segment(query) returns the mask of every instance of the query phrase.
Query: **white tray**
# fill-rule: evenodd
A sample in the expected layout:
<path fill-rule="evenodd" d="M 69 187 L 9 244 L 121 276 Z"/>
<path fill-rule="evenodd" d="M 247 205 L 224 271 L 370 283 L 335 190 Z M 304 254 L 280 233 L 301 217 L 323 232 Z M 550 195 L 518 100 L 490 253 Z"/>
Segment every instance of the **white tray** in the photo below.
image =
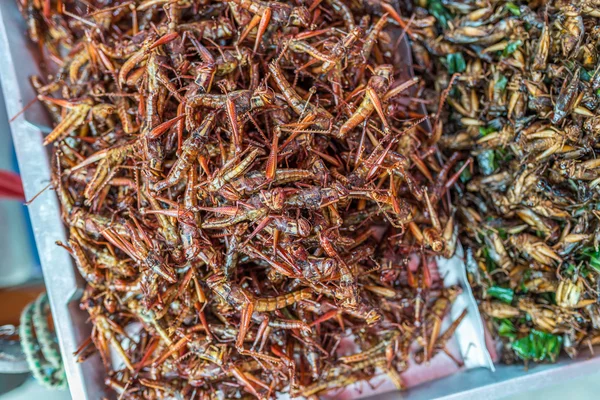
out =
<path fill-rule="evenodd" d="M 91 331 L 91 324 L 87 322 L 87 314 L 79 309 L 78 302 L 84 282 L 76 273 L 68 253 L 54 244 L 58 240 L 65 241 L 65 230 L 60 217 L 59 204 L 54 192 L 47 189 L 28 207 L 56 328 L 72 397 L 78 400 L 96 400 L 113 394 L 106 393 L 104 383 L 105 371 L 98 355 L 81 364 L 75 362 L 73 353 Z M 404 392 L 391 392 L 373 397 L 379 400 L 403 399 L 495 399 L 525 390 L 530 390 L 594 372 L 600 369 L 600 357 L 591 358 L 584 355 L 575 360 L 563 359 L 552 365 L 531 365 L 527 371 L 520 365 L 511 366 L 497 365 L 495 373 L 485 368 L 470 369 L 439 380 L 429 382 Z M 15 0 L 0 0 L 0 78 L 9 118 L 15 115 L 34 98 L 35 94 L 29 83 L 29 76 L 39 74 L 38 63 L 36 59 L 37 50 L 25 36 L 25 24 L 17 9 Z M 26 196 L 30 199 L 50 183 L 49 152 L 42 145 L 43 133 L 49 132 L 47 115 L 39 103 L 35 104 L 12 121 L 10 125 Z M 469 307 L 469 318 L 463 322 L 465 333 L 458 332 L 457 340 L 461 349 L 465 343 L 479 343 L 477 330 L 479 322 L 476 308 L 468 294 L 460 308 Z M 479 345 L 480 351 L 478 365 L 485 365 L 486 355 Z M 457 275 L 458 282 L 464 282 L 464 276 Z"/>

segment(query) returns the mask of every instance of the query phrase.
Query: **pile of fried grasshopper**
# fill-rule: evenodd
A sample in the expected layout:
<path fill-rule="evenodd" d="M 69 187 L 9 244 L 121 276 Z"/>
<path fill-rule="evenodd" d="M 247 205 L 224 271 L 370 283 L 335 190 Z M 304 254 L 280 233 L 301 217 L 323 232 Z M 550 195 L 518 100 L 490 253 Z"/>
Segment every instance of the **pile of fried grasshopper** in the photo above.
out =
<path fill-rule="evenodd" d="M 453 255 L 457 234 L 449 190 L 472 162 L 459 153 L 444 157 L 437 145 L 440 120 L 423 115 L 423 84 L 410 74 L 410 63 L 400 55 L 407 22 L 390 3 L 320 0 L 301 2 L 178 0 L 114 1 L 21 0 L 30 39 L 40 46 L 45 76 L 31 78 L 39 97 L 56 123 L 44 142 L 53 150 L 53 186 L 62 204 L 62 217 L 70 233 L 65 244 L 87 284 L 81 305 L 89 313 L 94 332 L 77 355 L 81 361 L 98 351 L 109 374 L 105 383 L 123 399 L 273 397 L 280 393 L 309 397 L 385 374 L 400 388 L 410 358 L 425 363 L 442 350 L 465 314 L 443 332 L 440 325 L 459 289 L 444 288 L 429 268 L 434 255 Z M 578 265 L 569 274 L 582 274 Z M 452 170 L 458 161 L 464 168 Z"/>

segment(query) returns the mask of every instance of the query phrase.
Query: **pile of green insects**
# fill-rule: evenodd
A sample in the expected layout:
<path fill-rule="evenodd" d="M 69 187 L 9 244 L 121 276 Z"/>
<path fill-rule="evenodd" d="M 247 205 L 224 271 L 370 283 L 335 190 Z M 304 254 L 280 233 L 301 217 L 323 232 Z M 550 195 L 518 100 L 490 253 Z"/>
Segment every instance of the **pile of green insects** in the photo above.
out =
<path fill-rule="evenodd" d="M 459 289 L 442 287 L 427 268 L 433 255 L 452 256 L 457 236 L 449 190 L 469 164 L 459 154 L 446 158 L 435 145 L 440 135 L 430 134 L 422 110 L 422 84 L 409 75 L 398 50 L 407 23 L 389 3 L 322 0 L 300 2 L 179 0 L 115 1 L 22 0 L 21 7 L 31 40 L 39 45 L 48 76 L 32 78 L 33 87 L 57 124 L 44 141 L 53 148 L 53 187 L 61 202 L 63 219 L 69 230 L 68 249 L 87 284 L 81 305 L 89 314 L 94 330 L 77 355 L 82 361 L 98 351 L 108 372 L 107 385 L 123 399 L 272 397 L 279 393 L 310 397 L 385 373 L 400 389 L 409 358 L 425 363 L 442 350 L 465 313 L 443 333 L 440 325 Z M 463 170 L 451 170 L 460 161 Z"/>
<path fill-rule="evenodd" d="M 446 152 L 464 151 L 477 161 L 461 175 L 457 202 L 462 241 L 474 250 L 467 263 L 470 280 L 490 329 L 504 344 L 503 358 L 507 363 L 515 360 L 554 361 L 562 348 L 573 358 L 581 348 L 600 343 L 600 280 L 600 229 L 598 204 L 600 183 L 600 120 L 598 116 L 600 101 L 600 79 L 598 49 L 600 8 L 593 2 L 544 1 L 524 2 L 493 1 L 485 4 L 476 1 L 444 2 L 429 0 L 415 3 L 413 22 L 408 31 L 412 39 L 417 63 L 423 68 L 436 71 L 437 91 L 451 87 L 443 120 L 445 124 L 439 144 Z M 451 85 L 452 74 L 458 74 Z"/>

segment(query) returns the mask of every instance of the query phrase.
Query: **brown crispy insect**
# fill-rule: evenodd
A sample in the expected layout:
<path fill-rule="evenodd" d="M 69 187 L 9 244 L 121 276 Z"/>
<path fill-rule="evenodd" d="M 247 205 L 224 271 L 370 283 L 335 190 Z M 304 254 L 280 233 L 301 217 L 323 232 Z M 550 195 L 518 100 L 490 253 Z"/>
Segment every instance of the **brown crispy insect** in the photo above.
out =
<path fill-rule="evenodd" d="M 399 374 L 406 369 L 410 343 L 439 337 L 439 327 L 448 310 L 437 303 L 441 282 L 433 281 L 424 267 L 416 278 L 398 264 L 411 253 L 421 251 L 425 260 L 443 254 L 450 257 L 456 244 L 454 212 L 447 199 L 448 188 L 457 181 L 451 162 L 442 168 L 435 137 L 418 125 L 426 118 L 417 78 L 406 77 L 407 67 L 398 60 L 392 18 L 403 20 L 386 6 L 328 0 L 303 5 L 282 1 L 236 0 L 220 1 L 148 0 L 110 5 L 105 1 L 68 2 L 31 0 L 23 2 L 31 39 L 39 44 L 58 70 L 49 72 L 47 81 L 31 79 L 39 98 L 57 121 L 44 143 L 55 147 L 52 183 L 61 202 L 63 219 L 69 228 L 68 249 L 87 284 L 81 304 L 90 315 L 92 335 L 88 341 L 97 348 L 110 376 L 105 383 L 123 399 L 150 399 L 169 397 L 272 398 L 283 390 L 294 396 L 310 396 L 374 377 L 380 367 L 399 389 L 404 387 Z M 339 356 L 336 341 L 343 336 L 364 350 L 358 354 Z M 450 333 L 427 345 L 427 359 L 442 348 Z M 560 301 L 573 303 L 574 288 L 562 285 Z M 116 350 L 124 365 L 110 359 Z M 427 325 L 432 326 L 425 332 L 409 327 Z M 84 345 L 79 359 L 90 353 Z M 579 166 L 584 174 L 592 167 Z"/>
<path fill-rule="evenodd" d="M 552 0 L 543 6 L 524 2 L 494 4 L 478 8 L 445 6 L 427 11 L 431 23 L 428 28 L 416 29 L 421 47 L 431 52 L 418 57 L 435 75 L 431 83 L 448 94 L 445 108 L 438 108 L 441 161 L 448 156 L 443 172 L 444 178 L 431 198 L 434 203 L 444 196 L 450 196 L 457 210 L 456 219 L 462 244 L 472 248 L 469 277 L 491 331 L 505 344 L 503 358 L 511 364 L 517 358 L 526 361 L 555 361 L 563 347 L 570 356 L 577 354 L 579 342 L 568 334 L 563 335 L 568 328 L 584 337 L 598 336 L 597 313 L 579 312 L 598 300 L 595 267 L 598 260 L 598 232 L 600 228 L 597 212 L 586 207 L 598 200 L 599 164 L 596 152 L 588 150 L 589 143 L 597 143 L 599 74 L 597 51 L 589 49 L 599 41 L 594 29 L 598 16 L 589 5 L 578 8 Z M 542 346 L 550 342 L 557 343 L 550 352 L 542 357 L 520 345 Z M 439 236 L 428 237 L 422 230 L 423 241 L 435 242 Z M 453 240 L 449 227 L 444 233 L 444 240 Z"/>

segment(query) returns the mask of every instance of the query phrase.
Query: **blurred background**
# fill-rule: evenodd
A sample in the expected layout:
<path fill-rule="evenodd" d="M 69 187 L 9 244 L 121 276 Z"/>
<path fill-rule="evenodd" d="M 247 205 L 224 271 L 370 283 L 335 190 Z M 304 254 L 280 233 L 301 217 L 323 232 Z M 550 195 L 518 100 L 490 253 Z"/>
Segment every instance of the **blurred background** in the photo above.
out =
<path fill-rule="evenodd" d="M 0 236 L 0 302 L 2 309 L 0 316 L 0 391 L 2 399 L 11 392 L 29 379 L 18 343 L 10 336 L 14 331 L 14 327 L 18 326 L 20 314 L 25 305 L 36 299 L 39 294 L 44 291 L 41 269 L 34 243 L 27 212 L 22 195 L 22 190 L 17 179 L 18 169 L 10 134 L 4 99 L 0 95 L 0 175 Z M 34 389 L 38 385 L 32 380 Z M 29 397 L 19 397 L 24 399 Z"/>

